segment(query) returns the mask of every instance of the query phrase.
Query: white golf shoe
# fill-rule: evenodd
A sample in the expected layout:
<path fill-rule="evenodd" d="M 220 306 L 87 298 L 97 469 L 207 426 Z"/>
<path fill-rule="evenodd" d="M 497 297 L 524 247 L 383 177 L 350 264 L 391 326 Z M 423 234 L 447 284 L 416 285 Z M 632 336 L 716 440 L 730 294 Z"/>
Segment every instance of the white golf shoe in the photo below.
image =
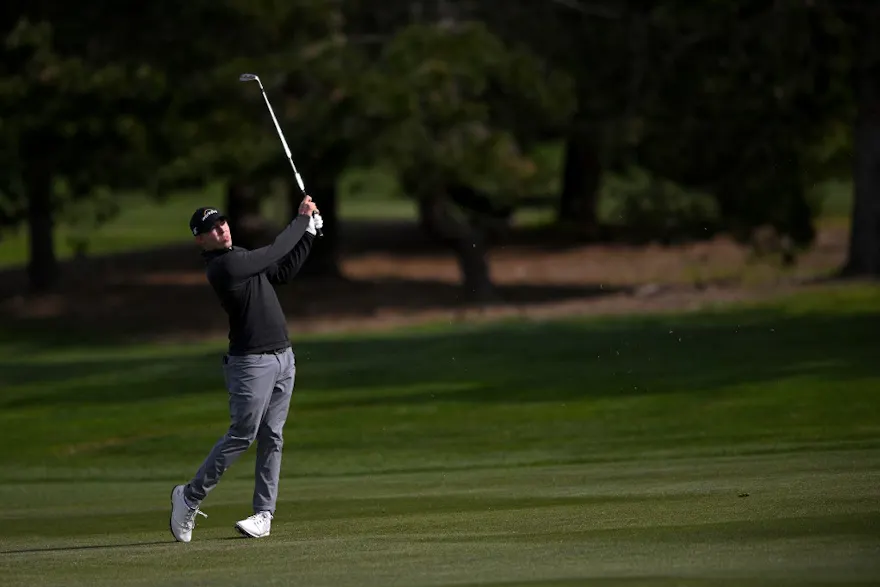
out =
<path fill-rule="evenodd" d="M 184 485 L 178 485 L 173 488 L 171 495 L 171 501 L 170 530 L 176 541 L 189 543 L 191 540 L 192 532 L 195 526 L 195 519 L 197 514 L 207 518 L 207 515 L 198 508 L 192 508 L 188 506 L 184 498 Z"/>
<path fill-rule="evenodd" d="M 238 532 L 244 536 L 248 537 L 257 538 L 265 537 L 270 535 L 270 531 L 272 516 L 271 512 L 266 511 L 262 511 L 236 523 L 235 527 Z"/>

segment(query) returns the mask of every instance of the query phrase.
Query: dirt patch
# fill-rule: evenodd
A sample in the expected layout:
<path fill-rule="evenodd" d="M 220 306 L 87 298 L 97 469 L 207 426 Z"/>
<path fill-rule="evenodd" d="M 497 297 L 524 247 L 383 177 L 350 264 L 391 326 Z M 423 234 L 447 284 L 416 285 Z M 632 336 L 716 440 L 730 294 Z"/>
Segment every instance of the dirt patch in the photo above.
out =
<path fill-rule="evenodd" d="M 515 316 L 538 319 L 576 314 L 612 314 L 695 309 L 709 305 L 748 299 L 759 299 L 809 286 L 804 282 L 831 274 L 844 262 L 848 235 L 845 228 L 823 228 L 815 245 L 792 269 L 784 270 L 770 262 L 751 260 L 747 251 L 726 239 L 671 247 L 607 245 L 552 247 L 515 243 L 495 248 L 488 258 L 502 301 L 485 307 L 471 307 L 462 300 L 457 263 L 451 255 L 422 241 L 411 247 L 402 241 L 394 248 L 386 231 L 381 248 L 348 245 L 342 250 L 342 279 L 303 278 L 279 289 L 279 297 L 291 322 L 291 332 L 384 329 L 430 321 L 482 321 Z M 5 272 L 0 283 L 0 318 L 32 328 L 72 329 L 100 337 L 127 339 L 188 339 L 226 335 L 226 318 L 206 283 L 200 258 L 190 245 L 109 258 L 76 261 L 64 265 L 64 285 L 54 294 L 35 297 L 23 296 L 24 278 L 22 271 Z"/>

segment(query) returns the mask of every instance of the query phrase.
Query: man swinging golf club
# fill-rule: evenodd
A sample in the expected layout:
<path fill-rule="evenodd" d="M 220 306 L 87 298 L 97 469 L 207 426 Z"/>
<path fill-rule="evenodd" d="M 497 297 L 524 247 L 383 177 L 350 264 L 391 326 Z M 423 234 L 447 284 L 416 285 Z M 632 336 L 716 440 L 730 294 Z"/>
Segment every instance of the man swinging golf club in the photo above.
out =
<path fill-rule="evenodd" d="M 307 194 L 300 204 L 297 215 L 269 246 L 251 250 L 233 246 L 226 217 L 214 208 L 198 208 L 190 219 L 190 228 L 205 260 L 207 277 L 229 319 L 229 350 L 223 357 L 223 369 L 229 396 L 230 424 L 226 433 L 217 441 L 192 479 L 185 485 L 174 486 L 171 495 L 170 531 L 178 542 L 190 542 L 197 514 L 207 517 L 200 509 L 200 505 L 230 466 L 256 441 L 257 447 L 253 501 L 253 515 L 237 522 L 234 528 L 244 536 L 258 538 L 268 536 L 276 507 L 283 443 L 282 431 L 287 417 L 295 379 L 295 359 L 287 332 L 286 320 L 273 286 L 289 282 L 297 273 L 308 256 L 314 239 L 323 222 L 312 199 Z"/>

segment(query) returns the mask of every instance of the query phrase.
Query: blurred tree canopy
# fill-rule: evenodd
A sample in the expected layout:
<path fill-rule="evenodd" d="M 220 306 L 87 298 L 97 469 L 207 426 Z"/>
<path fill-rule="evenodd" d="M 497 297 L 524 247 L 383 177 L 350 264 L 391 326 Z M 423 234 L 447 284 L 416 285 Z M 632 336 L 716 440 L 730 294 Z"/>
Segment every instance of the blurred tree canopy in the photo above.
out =
<path fill-rule="evenodd" d="M 125 190 L 149 191 L 159 196 L 179 187 L 221 181 L 228 186 L 227 205 L 244 224 L 270 182 L 285 182 L 293 204 L 300 196 L 257 87 L 236 81 L 243 71 L 260 74 L 306 183 L 330 219 L 313 267 L 332 273 L 336 263 L 335 184 L 348 164 L 379 165 L 394 172 L 407 194 L 418 201 L 425 227 L 457 252 L 468 295 L 491 297 L 491 283 L 484 258 L 491 222 L 508 215 L 538 188 L 533 147 L 553 140 L 564 146 L 557 219 L 588 239 L 604 236 L 596 211 L 600 189 L 610 172 L 637 178 L 629 223 L 648 235 L 724 230 L 743 240 L 765 225 L 802 248 L 814 241 L 817 206 L 808 196 L 811 186 L 828 177 L 854 177 L 856 201 L 848 274 L 880 274 L 880 197 L 878 108 L 878 3 L 786 0 L 770 3 L 721 0 L 699 3 L 671 0 L 632 2 L 510 0 L 502 12 L 475 2 L 391 0 L 380 7 L 362 0 L 230 1 L 122 5 L 102 0 L 83 6 L 38 0 L 7 3 L 3 9 L 0 145 L 5 164 L 0 175 L 0 227 L 27 223 L 31 244 L 29 270 L 33 288 L 46 289 L 58 279 L 52 229 L 74 201 L 94 200 L 102 218 L 122 206 Z M 720 213 L 712 221 L 698 215 L 674 223 L 664 199 L 690 191 L 709 195 Z"/>
<path fill-rule="evenodd" d="M 574 109 L 571 79 L 545 67 L 531 52 L 519 47 L 508 47 L 479 22 L 447 25 L 417 24 L 401 29 L 387 45 L 362 80 L 359 89 L 360 114 L 377 132 L 367 146 L 384 168 L 393 169 L 407 193 L 418 199 L 430 230 L 451 245 L 459 259 L 467 295 L 485 300 L 493 295 L 485 259 L 486 241 L 480 222 L 455 210 L 449 198 L 467 188 L 483 195 L 488 210 L 516 204 L 516 199 L 527 194 L 537 166 L 527 154 L 528 147 L 548 129 L 561 129 Z"/>
<path fill-rule="evenodd" d="M 29 272 L 32 285 L 38 289 L 49 287 L 56 279 L 57 265 L 54 252 L 53 229 L 57 218 L 71 202 L 85 198 L 100 198 L 99 214 L 111 216 L 118 203 L 111 195 L 111 190 L 150 186 L 154 138 L 149 127 L 163 95 L 162 76 L 148 64 L 128 61 L 105 36 L 81 46 L 75 26 L 58 26 L 54 20 L 40 19 L 38 14 L 21 16 L 4 35 L 3 73 L 0 94 L 3 166 L 0 175 L 0 223 L 7 225 L 27 222 L 30 230 L 30 255 Z M 83 28 L 104 23 L 91 21 L 104 17 L 84 10 L 77 23 Z"/>

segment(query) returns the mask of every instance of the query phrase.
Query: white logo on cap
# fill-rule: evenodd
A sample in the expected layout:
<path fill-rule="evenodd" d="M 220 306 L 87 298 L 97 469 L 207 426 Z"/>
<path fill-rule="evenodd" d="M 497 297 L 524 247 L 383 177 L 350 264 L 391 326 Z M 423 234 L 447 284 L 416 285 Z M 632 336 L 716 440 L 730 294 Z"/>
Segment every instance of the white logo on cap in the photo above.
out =
<path fill-rule="evenodd" d="M 214 209 L 208 209 L 206 210 L 205 210 L 202 217 L 202 221 L 204 221 L 209 215 L 218 213 L 218 211 Z"/>

